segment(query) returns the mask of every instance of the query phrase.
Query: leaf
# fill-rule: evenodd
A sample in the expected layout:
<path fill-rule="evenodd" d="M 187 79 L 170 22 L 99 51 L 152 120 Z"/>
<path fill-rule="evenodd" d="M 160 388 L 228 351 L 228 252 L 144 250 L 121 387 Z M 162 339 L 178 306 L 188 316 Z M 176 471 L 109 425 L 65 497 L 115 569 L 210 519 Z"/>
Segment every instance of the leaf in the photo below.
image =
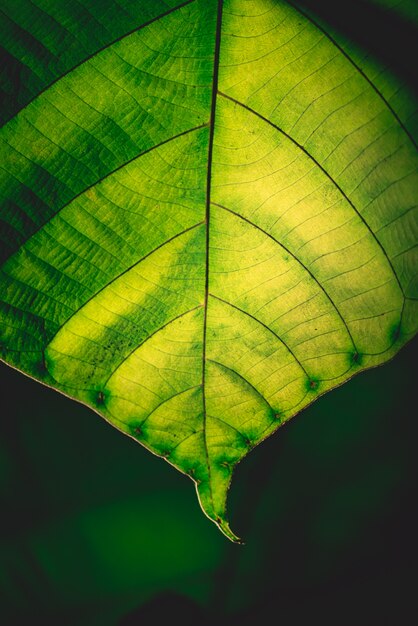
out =
<path fill-rule="evenodd" d="M 226 496 L 234 467 L 251 449 L 316 398 L 359 372 L 388 360 L 416 333 L 416 137 L 413 99 L 392 75 L 292 2 L 269 0 L 112 1 L 62 2 L 5 2 L 8 61 L 3 82 L 6 93 L 17 84 L 4 109 L 5 123 L 1 131 L 2 246 L 5 252 L 1 276 L 1 342 L 3 359 L 12 366 L 92 407 L 112 424 L 194 479 L 202 509 L 230 539 L 237 540 L 226 522 Z"/>

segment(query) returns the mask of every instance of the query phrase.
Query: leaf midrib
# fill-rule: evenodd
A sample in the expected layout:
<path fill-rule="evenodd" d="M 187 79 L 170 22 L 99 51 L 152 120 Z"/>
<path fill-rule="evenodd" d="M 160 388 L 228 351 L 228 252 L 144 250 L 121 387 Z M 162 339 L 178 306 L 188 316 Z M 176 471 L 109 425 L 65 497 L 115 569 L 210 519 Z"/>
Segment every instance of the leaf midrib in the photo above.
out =
<path fill-rule="evenodd" d="M 218 91 L 219 69 L 221 37 L 223 6 L 223 0 L 217 0 L 217 14 L 215 40 L 211 106 L 209 124 L 208 161 L 206 185 L 206 209 L 205 213 L 206 223 L 205 254 L 205 286 L 204 305 L 203 328 L 202 363 L 202 393 L 203 411 L 202 415 L 203 419 L 203 437 L 206 460 L 208 471 L 208 478 L 210 497 L 213 511 L 215 511 L 213 496 L 211 476 L 211 469 L 207 441 L 206 422 L 207 418 L 206 399 L 206 353 L 207 321 L 209 290 L 209 270 L 210 224 L 211 192 L 212 174 L 212 166 L 216 110 Z"/>

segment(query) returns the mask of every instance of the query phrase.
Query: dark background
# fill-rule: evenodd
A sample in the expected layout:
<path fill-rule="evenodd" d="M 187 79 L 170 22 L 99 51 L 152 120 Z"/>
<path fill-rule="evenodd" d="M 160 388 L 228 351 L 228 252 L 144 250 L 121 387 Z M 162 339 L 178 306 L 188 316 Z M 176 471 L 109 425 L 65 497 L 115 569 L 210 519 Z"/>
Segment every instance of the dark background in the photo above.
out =
<path fill-rule="evenodd" d="M 173 622 L 185 624 L 267 624 L 270 612 L 279 623 L 300 625 L 318 621 L 324 624 L 410 624 L 416 603 L 417 521 L 417 469 L 416 362 L 418 342 L 406 346 L 391 363 L 362 374 L 324 396 L 251 453 L 237 469 L 230 495 L 231 527 L 246 539 L 246 546 L 232 545 L 200 511 L 191 481 L 117 431 L 90 410 L 1 364 L 3 414 L 0 429 L 1 558 L 0 577 L 2 624 L 15 625 L 106 626 Z"/>
<path fill-rule="evenodd" d="M 0 622 L 9 625 L 105 626 L 164 623 L 238 625 L 275 622 L 289 626 L 320 622 L 326 625 L 387 625 L 416 623 L 417 509 L 417 460 L 416 369 L 418 341 L 406 346 L 391 363 L 362 374 L 319 400 L 259 447 L 238 467 L 230 494 L 229 509 L 232 529 L 246 539 L 246 546 L 232 545 L 200 511 L 191 481 L 108 425 L 93 412 L 0 363 L 2 417 L 0 423 Z M 305 4 L 385 62 L 416 91 L 417 26 L 397 14 L 389 14 L 371 2 L 307 0 Z"/>

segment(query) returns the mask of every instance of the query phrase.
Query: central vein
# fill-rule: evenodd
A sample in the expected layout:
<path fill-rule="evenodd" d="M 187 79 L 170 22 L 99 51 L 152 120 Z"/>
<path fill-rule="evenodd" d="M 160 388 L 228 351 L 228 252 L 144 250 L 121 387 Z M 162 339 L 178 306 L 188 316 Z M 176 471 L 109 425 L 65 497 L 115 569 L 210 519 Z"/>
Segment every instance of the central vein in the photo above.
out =
<path fill-rule="evenodd" d="M 223 0 L 218 0 L 217 7 L 217 17 L 215 43 L 211 107 L 209 125 L 208 159 L 206 189 L 206 213 L 205 217 L 206 225 L 206 262 L 205 285 L 204 312 L 203 342 L 202 361 L 202 386 L 203 408 L 203 432 L 208 468 L 210 489 L 212 494 L 210 475 L 210 467 L 206 436 L 206 395 L 205 390 L 206 368 L 206 346 L 207 324 L 208 297 L 209 289 L 209 253 L 210 231 L 211 178 L 212 176 L 212 160 L 214 139 L 216 107 L 218 88 L 219 62 L 220 52 Z"/>

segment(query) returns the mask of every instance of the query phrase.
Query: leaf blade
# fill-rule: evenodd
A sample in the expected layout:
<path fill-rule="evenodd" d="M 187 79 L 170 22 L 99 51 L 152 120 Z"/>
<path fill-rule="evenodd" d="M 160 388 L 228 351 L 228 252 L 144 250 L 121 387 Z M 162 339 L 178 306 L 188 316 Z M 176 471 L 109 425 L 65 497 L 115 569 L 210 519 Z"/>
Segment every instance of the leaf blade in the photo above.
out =
<path fill-rule="evenodd" d="M 43 91 L 2 129 L 4 164 L 1 185 L 7 260 L 2 267 L 2 339 L 5 361 L 91 406 L 108 421 L 193 478 L 203 510 L 232 541 L 239 541 L 226 522 L 226 498 L 234 466 L 255 446 L 312 401 L 361 370 L 389 360 L 416 331 L 416 255 L 413 210 L 416 158 L 408 129 L 369 76 L 324 27 L 286 1 L 196 0 L 171 7 L 167 12 L 93 53 Z"/>

